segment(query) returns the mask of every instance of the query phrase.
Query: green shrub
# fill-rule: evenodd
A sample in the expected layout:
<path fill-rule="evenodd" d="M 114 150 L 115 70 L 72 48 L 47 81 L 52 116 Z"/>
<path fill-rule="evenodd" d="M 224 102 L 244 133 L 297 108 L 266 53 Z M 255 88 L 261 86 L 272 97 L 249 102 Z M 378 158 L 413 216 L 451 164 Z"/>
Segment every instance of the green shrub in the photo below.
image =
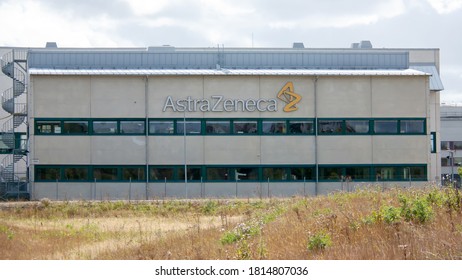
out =
<path fill-rule="evenodd" d="M 433 210 L 431 206 L 426 197 L 419 197 L 412 199 L 404 196 L 400 196 L 401 210 L 401 215 L 407 222 L 411 221 L 421 223 L 425 223 L 429 221 L 433 216 Z"/>
<path fill-rule="evenodd" d="M 332 243 L 331 238 L 329 234 L 324 232 L 320 232 L 316 234 L 315 234 L 309 238 L 308 245 L 308 249 L 312 251 L 323 250 L 328 247 L 332 245 Z"/>
<path fill-rule="evenodd" d="M 382 206 L 380 212 L 380 216 L 381 220 L 388 224 L 394 224 L 400 221 L 401 219 L 401 210 L 402 209 L 391 206 Z"/>

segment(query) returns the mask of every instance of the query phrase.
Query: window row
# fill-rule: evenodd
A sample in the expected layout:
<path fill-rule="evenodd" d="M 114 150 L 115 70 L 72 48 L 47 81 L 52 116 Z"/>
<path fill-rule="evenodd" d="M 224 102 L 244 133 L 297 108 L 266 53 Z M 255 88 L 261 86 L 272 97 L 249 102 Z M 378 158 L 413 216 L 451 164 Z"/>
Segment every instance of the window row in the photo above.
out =
<path fill-rule="evenodd" d="M 447 150 L 462 150 L 462 141 L 441 141 L 441 149 L 442 151 Z"/>
<path fill-rule="evenodd" d="M 441 158 L 441 166 L 445 167 L 446 166 L 462 166 L 462 157 L 456 157 L 452 158 L 448 156 L 447 157 Z"/>
<path fill-rule="evenodd" d="M 424 119 L 376 119 L 372 120 L 364 119 L 339 120 L 333 119 L 332 120 L 326 119 L 322 119 L 318 121 L 318 133 L 321 134 L 390 134 L 426 134 L 426 124 Z"/>
<path fill-rule="evenodd" d="M 315 166 L 186 166 L 186 181 L 225 182 L 248 181 L 253 182 L 282 181 L 316 181 L 316 171 Z M 35 170 L 35 181 L 40 182 L 52 181 L 81 182 L 103 181 L 146 182 L 146 166 L 56 166 L 36 165 Z M 319 166 L 318 171 L 319 181 L 393 181 L 408 180 L 423 181 L 427 180 L 427 165 L 420 165 L 372 166 L 368 165 L 362 166 Z M 175 165 L 177 166 L 148 166 L 149 182 L 180 182 L 185 180 L 185 166 Z"/>
<path fill-rule="evenodd" d="M 181 135 L 185 134 L 192 135 L 315 135 L 315 119 L 193 119 L 150 119 L 148 125 L 148 131 L 150 135 Z M 127 119 L 123 120 L 113 119 L 96 119 L 90 120 L 86 119 L 62 120 L 39 119 L 35 120 L 35 134 L 90 135 L 118 135 L 122 134 L 141 135 L 146 135 L 146 123 L 144 119 Z M 317 124 L 318 134 L 323 135 L 376 134 L 426 134 L 426 126 L 425 119 L 319 119 Z"/>

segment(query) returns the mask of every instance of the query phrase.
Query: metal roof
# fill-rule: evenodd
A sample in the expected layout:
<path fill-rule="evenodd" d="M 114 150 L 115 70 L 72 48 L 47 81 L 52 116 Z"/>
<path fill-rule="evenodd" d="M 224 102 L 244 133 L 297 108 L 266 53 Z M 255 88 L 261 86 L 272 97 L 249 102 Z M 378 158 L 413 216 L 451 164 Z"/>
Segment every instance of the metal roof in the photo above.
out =
<path fill-rule="evenodd" d="M 29 68 L 61 69 L 216 69 L 218 64 L 219 68 L 236 69 L 407 69 L 409 65 L 409 53 L 405 51 L 367 50 L 353 49 L 333 50 L 287 49 L 270 49 L 266 50 L 258 49 L 226 49 L 216 48 L 195 50 L 183 49 L 172 48 L 149 49 L 142 51 L 117 50 L 113 51 L 77 50 L 29 50 L 28 62 Z"/>
<path fill-rule="evenodd" d="M 390 69 L 364 70 L 345 70 L 323 69 L 44 69 L 30 68 L 28 72 L 32 75 L 104 75 L 151 76 L 167 76 L 171 75 L 180 76 L 195 75 L 242 76 L 272 76 L 276 75 L 307 76 L 420 76 L 431 75 L 424 72 L 411 69 L 396 70 Z"/>
<path fill-rule="evenodd" d="M 409 68 L 412 69 L 427 73 L 431 75 L 429 81 L 430 79 L 430 90 L 439 91 L 445 90 L 444 89 L 444 87 L 440 77 L 437 69 L 435 65 L 427 64 L 418 64 L 416 65 L 410 65 Z"/>

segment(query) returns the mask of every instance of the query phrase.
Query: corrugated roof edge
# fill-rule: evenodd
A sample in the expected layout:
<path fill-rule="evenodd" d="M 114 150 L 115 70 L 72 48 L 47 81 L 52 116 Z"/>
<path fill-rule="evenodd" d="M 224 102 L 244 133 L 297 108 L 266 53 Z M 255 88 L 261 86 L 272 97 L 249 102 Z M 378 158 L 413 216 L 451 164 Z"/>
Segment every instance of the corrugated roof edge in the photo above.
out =
<path fill-rule="evenodd" d="M 162 69 L 145 69 L 141 70 L 135 69 L 45 69 L 29 68 L 29 75 L 117 75 L 126 76 L 130 75 L 135 76 L 168 76 L 179 75 L 177 76 L 194 75 L 220 75 L 224 76 L 229 75 L 253 76 L 258 75 L 291 75 L 295 76 L 299 75 L 304 76 L 431 76 L 431 74 L 412 69 L 396 70 L 391 70 L 387 69 L 381 70 L 335 70 L 327 69 L 323 70 L 309 69 L 223 69 Z"/>

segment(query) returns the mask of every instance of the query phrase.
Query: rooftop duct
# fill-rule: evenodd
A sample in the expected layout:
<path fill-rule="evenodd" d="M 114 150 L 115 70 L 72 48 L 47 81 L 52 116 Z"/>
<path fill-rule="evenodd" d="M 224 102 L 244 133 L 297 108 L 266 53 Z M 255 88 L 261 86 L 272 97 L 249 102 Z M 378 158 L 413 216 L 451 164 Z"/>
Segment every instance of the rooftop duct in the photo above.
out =
<path fill-rule="evenodd" d="M 45 48 L 57 48 L 57 43 L 55 42 L 47 42 Z"/>
<path fill-rule="evenodd" d="M 305 48 L 304 45 L 304 43 L 302 42 L 294 42 L 293 44 L 293 48 L 296 49 L 301 49 Z"/>

